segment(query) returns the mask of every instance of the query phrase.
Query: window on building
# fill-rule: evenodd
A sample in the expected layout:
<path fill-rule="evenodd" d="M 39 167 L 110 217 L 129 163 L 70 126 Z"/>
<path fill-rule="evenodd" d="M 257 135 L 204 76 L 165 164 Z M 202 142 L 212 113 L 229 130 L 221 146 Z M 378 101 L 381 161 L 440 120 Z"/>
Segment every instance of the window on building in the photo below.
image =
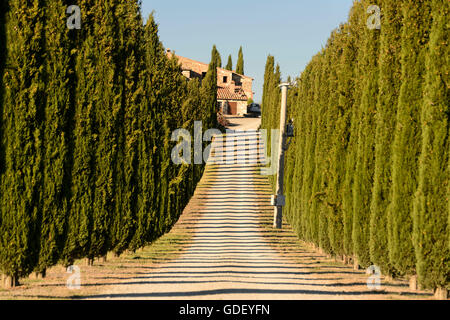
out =
<path fill-rule="evenodd" d="M 223 83 L 227 83 L 228 78 L 229 77 L 225 76 L 223 78 Z"/>

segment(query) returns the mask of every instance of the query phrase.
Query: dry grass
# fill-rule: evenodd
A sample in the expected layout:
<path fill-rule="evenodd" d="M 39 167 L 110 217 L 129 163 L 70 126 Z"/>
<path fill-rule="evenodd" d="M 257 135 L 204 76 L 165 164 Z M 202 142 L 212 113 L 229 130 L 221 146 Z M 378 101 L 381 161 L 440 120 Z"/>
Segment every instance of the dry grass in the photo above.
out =
<path fill-rule="evenodd" d="M 368 276 L 364 270 L 354 270 L 352 266 L 345 264 L 337 258 L 326 255 L 312 245 L 300 240 L 285 219 L 283 219 L 283 228 L 279 230 L 273 228 L 273 207 L 261 204 L 261 217 L 259 222 L 264 231 L 263 235 L 268 243 L 283 257 L 288 257 L 293 261 L 298 263 L 300 267 L 308 268 L 317 280 L 318 283 L 322 283 L 326 286 L 331 285 L 342 287 L 342 290 L 346 292 L 368 292 L 367 282 Z M 381 276 L 381 289 L 372 293 L 365 294 L 358 298 L 357 295 L 352 299 L 381 299 L 385 300 L 414 299 L 433 299 L 433 293 L 430 291 L 410 291 L 407 280 L 403 279 L 398 279 L 392 280 Z"/>
<path fill-rule="evenodd" d="M 76 261 L 75 265 L 79 266 L 81 270 L 81 288 L 78 290 L 71 290 L 65 285 L 70 275 L 63 266 L 56 266 L 48 269 L 46 279 L 21 279 L 19 287 L 10 290 L 0 289 L 0 299 L 3 300 L 15 299 L 19 300 L 28 299 L 73 299 L 98 294 L 103 291 L 109 286 L 113 286 L 123 281 L 129 280 L 139 276 L 141 274 L 148 274 L 148 270 L 160 264 L 176 258 L 182 253 L 191 236 L 176 225 L 171 232 L 163 236 L 151 245 L 132 253 L 128 252 L 118 257 L 108 254 L 107 261 L 103 262 L 95 261 L 94 266 L 87 266 L 83 260 Z"/>

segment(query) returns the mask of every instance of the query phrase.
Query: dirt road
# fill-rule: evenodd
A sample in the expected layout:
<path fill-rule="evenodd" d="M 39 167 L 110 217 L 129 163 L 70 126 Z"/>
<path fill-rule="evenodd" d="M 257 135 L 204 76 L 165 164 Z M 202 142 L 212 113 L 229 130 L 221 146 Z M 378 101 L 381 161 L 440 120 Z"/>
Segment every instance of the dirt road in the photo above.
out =
<path fill-rule="evenodd" d="M 99 299 L 245 299 L 392 299 L 430 297 L 427 293 L 410 292 L 405 282 L 388 283 L 382 279 L 382 291 L 371 291 L 367 285 L 367 275 L 362 271 L 355 271 L 350 267 L 333 261 L 300 243 L 286 225 L 282 232 L 273 231 L 270 227 L 272 212 L 269 202 L 271 191 L 266 177 L 260 175 L 258 164 L 261 154 L 258 148 L 258 132 L 242 132 L 238 130 L 257 129 L 260 119 L 250 119 L 236 118 L 231 129 L 237 130 L 226 137 L 231 143 L 219 148 L 226 136 L 216 138 L 211 157 L 204 176 L 191 202 L 196 204 L 184 214 L 177 227 L 186 229 L 192 236 L 185 246 L 184 251 L 177 259 L 155 266 L 150 266 L 147 273 L 125 280 L 120 284 L 107 288 L 104 292 L 90 298 Z M 213 163 L 222 157 L 226 162 L 221 164 Z"/>

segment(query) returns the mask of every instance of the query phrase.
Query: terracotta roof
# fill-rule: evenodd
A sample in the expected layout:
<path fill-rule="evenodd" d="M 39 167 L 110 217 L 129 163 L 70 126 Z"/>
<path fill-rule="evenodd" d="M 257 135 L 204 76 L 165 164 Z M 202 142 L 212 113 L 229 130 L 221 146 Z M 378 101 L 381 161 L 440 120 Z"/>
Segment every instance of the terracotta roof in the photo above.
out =
<path fill-rule="evenodd" d="M 245 93 L 242 88 L 236 88 L 235 92 L 233 92 L 228 88 L 222 87 L 218 87 L 217 98 L 219 100 L 232 100 L 247 101 L 248 99 Z"/>
<path fill-rule="evenodd" d="M 209 64 L 192 59 L 181 56 L 174 54 L 169 48 L 168 51 L 166 53 L 169 58 L 170 58 L 174 55 L 177 57 L 180 62 L 181 65 L 182 63 L 182 61 L 189 61 L 197 63 L 204 65 L 206 69 L 208 68 Z M 231 72 L 236 74 L 244 78 L 248 78 L 254 80 L 254 78 L 244 75 L 239 74 L 233 70 Z M 217 69 L 225 71 L 230 71 L 223 68 L 219 68 L 219 66 Z"/>

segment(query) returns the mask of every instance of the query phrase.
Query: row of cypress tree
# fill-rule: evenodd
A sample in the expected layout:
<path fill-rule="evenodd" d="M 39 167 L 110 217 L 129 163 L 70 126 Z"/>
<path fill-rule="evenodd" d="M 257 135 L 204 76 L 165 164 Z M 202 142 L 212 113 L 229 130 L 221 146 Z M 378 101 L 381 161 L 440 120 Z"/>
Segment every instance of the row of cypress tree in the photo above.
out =
<path fill-rule="evenodd" d="M 183 77 L 176 58 L 168 59 L 158 36 L 158 27 L 151 15 L 144 26 L 139 1 L 121 0 L 81 0 L 77 2 L 82 14 L 82 29 L 68 30 L 66 9 L 73 2 L 64 0 L 11 0 L 3 3 L 0 12 L 0 74 L 2 78 L 0 95 L 0 272 L 8 277 L 8 285 L 16 285 L 17 279 L 33 272 L 44 274 L 46 269 L 58 263 L 69 265 L 76 259 L 86 258 L 91 262 L 111 251 L 118 255 L 127 250 L 135 250 L 150 243 L 170 229 L 191 197 L 203 171 L 203 166 L 174 165 L 171 161 L 171 150 L 176 142 L 171 142 L 171 132 L 178 128 L 193 130 L 194 120 L 202 120 L 205 128 L 216 128 L 216 68 L 213 62 L 203 82 L 195 80 L 189 82 Z"/>
<path fill-rule="evenodd" d="M 242 46 L 241 46 L 238 53 L 238 58 L 236 68 L 236 73 L 243 75 L 244 75 L 244 59 Z M 217 67 L 222 68 L 222 63 L 221 56 L 215 45 L 213 45 L 212 54 L 216 63 Z M 233 70 L 233 66 L 232 57 L 233 56 L 229 55 L 225 69 L 231 71 Z"/>
<path fill-rule="evenodd" d="M 432 288 L 441 293 L 450 288 L 450 265 L 449 104 L 449 51 L 448 46 L 449 2 L 445 0 L 360 0 L 354 2 L 348 21 L 332 32 L 326 46 L 313 58 L 299 77 L 288 98 L 289 116 L 295 119 L 296 135 L 286 158 L 285 184 L 287 200 L 286 212 L 288 220 L 301 238 L 318 246 L 327 252 L 363 267 L 377 264 L 385 275 L 416 277 L 423 288 Z M 280 72 L 274 69 L 274 58 L 270 55 L 267 60 L 264 86 L 262 129 L 278 128 Z M 380 29 L 368 28 L 367 21 L 372 13 L 368 12 L 369 5 L 378 5 L 382 11 Z"/>

